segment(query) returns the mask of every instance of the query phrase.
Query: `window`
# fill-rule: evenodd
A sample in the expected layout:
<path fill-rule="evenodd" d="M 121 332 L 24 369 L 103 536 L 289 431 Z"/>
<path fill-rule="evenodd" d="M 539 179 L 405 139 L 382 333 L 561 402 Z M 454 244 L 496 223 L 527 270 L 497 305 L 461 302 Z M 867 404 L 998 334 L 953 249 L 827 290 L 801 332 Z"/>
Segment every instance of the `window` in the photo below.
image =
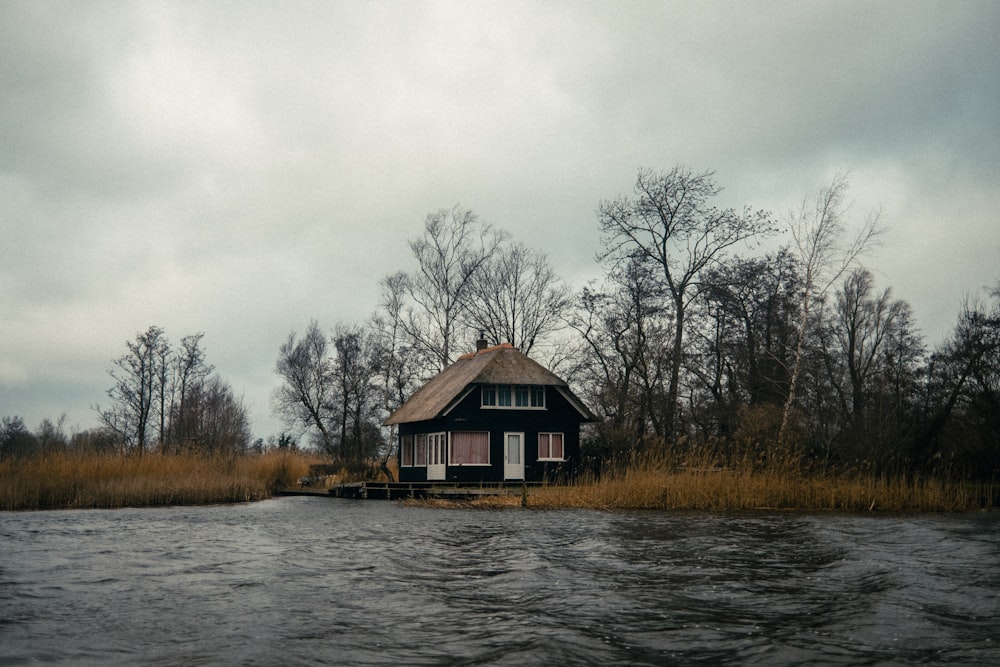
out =
<path fill-rule="evenodd" d="M 483 385 L 481 391 L 482 400 L 481 405 L 485 407 L 532 409 L 545 409 L 545 392 L 543 386 L 523 385 Z"/>
<path fill-rule="evenodd" d="M 518 407 L 528 407 L 530 404 L 530 387 L 523 385 L 515 387 L 515 405 Z"/>
<path fill-rule="evenodd" d="M 445 464 L 446 456 L 446 433 L 434 433 L 426 436 L 427 444 L 427 464 L 437 466 Z"/>
<path fill-rule="evenodd" d="M 450 465 L 489 465 L 489 432 L 452 432 L 451 437 Z"/>
<path fill-rule="evenodd" d="M 496 385 L 497 399 L 497 407 L 511 407 L 511 385 Z"/>
<path fill-rule="evenodd" d="M 545 406 L 545 387 L 538 385 L 530 387 L 530 403 L 531 407 L 544 408 Z"/>
<path fill-rule="evenodd" d="M 538 452 L 538 460 L 564 460 L 563 433 L 539 433 Z"/>
<path fill-rule="evenodd" d="M 427 436 L 423 434 L 415 436 L 415 466 L 426 466 L 427 462 L 426 458 L 427 450 Z"/>
<path fill-rule="evenodd" d="M 411 435 L 400 436 L 400 467 L 412 467 L 414 464 L 414 437 Z"/>

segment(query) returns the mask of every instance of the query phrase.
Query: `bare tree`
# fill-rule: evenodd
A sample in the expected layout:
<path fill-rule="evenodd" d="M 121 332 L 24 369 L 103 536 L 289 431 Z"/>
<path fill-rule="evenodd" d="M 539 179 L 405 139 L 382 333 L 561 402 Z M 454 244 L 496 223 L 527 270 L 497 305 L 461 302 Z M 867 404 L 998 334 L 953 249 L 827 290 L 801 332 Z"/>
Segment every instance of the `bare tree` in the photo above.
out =
<path fill-rule="evenodd" d="M 275 371 L 284 382 L 275 392 L 273 399 L 274 410 L 291 426 L 298 426 L 315 433 L 318 438 L 321 449 L 331 454 L 335 453 L 335 444 L 331 432 L 331 425 L 336 423 L 336 406 L 338 402 L 333 364 L 328 352 L 327 338 L 320 330 L 316 321 L 312 321 L 301 339 L 297 341 L 295 332 L 291 333 L 280 349 Z"/>
<path fill-rule="evenodd" d="M 413 340 L 407 333 L 406 321 L 407 311 L 408 276 L 403 272 L 397 272 L 381 280 L 381 303 L 370 321 L 379 360 L 379 385 L 381 393 L 381 407 L 386 416 L 397 408 L 417 389 L 423 367 L 427 366 Z"/>
<path fill-rule="evenodd" d="M 380 441 L 375 411 L 378 407 L 374 386 L 378 372 L 373 353 L 373 343 L 371 333 L 363 327 L 341 325 L 334 331 L 333 342 L 336 353 L 333 369 L 334 376 L 337 383 L 340 402 L 338 409 L 339 427 L 338 441 L 340 455 L 343 460 L 350 462 L 365 461 L 376 454 Z"/>
<path fill-rule="evenodd" d="M 169 408 L 171 388 L 172 352 L 169 343 L 164 336 L 163 344 L 155 350 L 154 371 L 154 390 L 158 419 L 157 443 L 161 449 L 165 446 L 167 438 L 167 428 L 169 416 Z"/>
<path fill-rule="evenodd" d="M 1000 392 L 1000 283 L 990 291 L 993 304 L 985 304 L 978 300 L 966 300 L 951 336 L 931 357 L 929 372 L 930 382 L 926 425 L 914 444 L 912 455 L 915 467 L 928 466 L 947 449 L 947 429 L 956 421 L 966 422 L 961 444 L 952 443 L 953 449 L 965 449 L 964 456 L 955 458 L 979 458 L 979 470 L 967 470 L 983 479 L 994 479 L 1000 468 Z M 976 446 L 968 442 L 975 434 L 982 444 Z"/>
<path fill-rule="evenodd" d="M 182 338 L 172 360 L 172 374 L 170 408 L 170 425 L 169 438 L 175 445 L 195 435 L 194 427 L 195 421 L 189 418 L 191 395 L 200 389 L 201 385 L 213 370 L 213 366 L 205 362 L 205 351 L 200 347 L 204 333 L 197 333 Z"/>
<path fill-rule="evenodd" d="M 169 344 L 163 329 L 157 326 L 152 326 L 145 332 L 137 334 L 135 341 L 127 341 L 128 353 L 113 361 L 113 368 L 108 371 L 115 383 L 107 392 L 112 401 L 112 407 L 103 411 L 98 405 L 96 409 L 103 424 L 117 434 L 121 439 L 126 452 L 135 452 L 140 454 L 145 451 L 149 437 L 150 419 L 156 415 L 155 408 L 161 397 L 163 389 L 161 381 L 165 374 L 162 365 L 166 359 L 165 350 L 169 350 Z"/>
<path fill-rule="evenodd" d="M 789 215 L 787 226 L 793 240 L 793 250 L 802 270 L 802 287 L 798 318 L 798 333 L 789 376 L 789 388 L 783 412 L 778 441 L 784 443 L 787 438 L 790 417 L 794 405 L 803 362 L 805 342 L 814 303 L 825 296 L 831 286 L 874 244 L 885 231 L 878 210 L 868 214 L 854 236 L 849 238 L 846 219 L 850 207 L 845 198 L 849 187 L 846 175 L 838 173 L 829 185 L 821 189 L 813 201 L 804 200 L 799 212 Z"/>
<path fill-rule="evenodd" d="M 557 277 L 545 255 L 518 243 L 503 246 L 485 261 L 481 270 L 474 273 L 466 307 L 466 319 L 470 327 L 484 333 L 492 341 L 510 343 L 528 355 L 535 345 L 563 326 L 563 316 L 571 303 L 570 291 L 559 285 Z"/>
<path fill-rule="evenodd" d="M 597 429 L 608 449 L 643 447 L 649 434 L 663 435 L 662 402 L 664 380 L 669 363 L 670 316 L 664 305 L 662 285 L 652 273 L 648 263 L 635 260 L 610 271 L 609 284 L 598 290 L 586 287 L 580 295 L 580 302 L 568 322 L 585 344 L 581 355 L 586 361 L 581 377 L 590 403 L 608 418 Z"/>
<path fill-rule="evenodd" d="M 772 230 L 768 217 L 763 211 L 717 209 L 710 202 L 722 189 L 715 184 L 713 172 L 696 173 L 679 165 L 666 174 L 646 169 L 639 170 L 634 190 L 635 198 L 622 197 L 601 203 L 598 210 L 600 228 L 604 234 L 605 249 L 598 258 L 618 263 L 633 258 L 641 258 L 657 268 L 672 303 L 674 322 L 671 366 L 665 408 L 665 433 L 670 437 L 675 431 L 686 318 L 689 304 L 698 296 L 702 272 L 723 258 L 732 246 Z"/>
<path fill-rule="evenodd" d="M 884 345 L 904 307 L 904 302 L 892 299 L 891 289 L 887 288 L 879 295 L 873 294 L 874 278 L 867 269 L 855 269 L 849 274 L 837 296 L 837 317 L 840 352 L 846 364 L 850 390 L 850 413 L 856 417 L 865 409 L 873 375 L 878 369 L 877 365 L 884 357 Z"/>
<path fill-rule="evenodd" d="M 242 454 L 249 448 L 251 436 L 250 424 L 247 411 L 241 399 L 236 398 L 230 386 L 217 376 L 213 376 L 205 381 L 194 384 L 188 390 L 185 402 L 185 413 L 188 446 L 195 447 L 203 452 L 213 454 Z"/>
<path fill-rule="evenodd" d="M 705 320 L 710 330 L 701 334 L 708 344 L 710 355 L 721 359 L 714 364 L 717 371 L 711 383 L 718 383 L 720 365 L 732 368 L 736 387 L 731 390 L 742 395 L 750 406 L 765 404 L 783 405 L 787 384 L 787 361 L 785 357 L 790 346 L 797 300 L 798 274 L 796 262 L 785 249 L 774 254 L 752 259 L 735 258 L 712 269 L 707 275 Z M 709 365 L 702 363 L 702 368 L 691 371 L 697 375 L 705 375 Z M 719 387 L 712 390 L 717 395 Z"/>
<path fill-rule="evenodd" d="M 378 405 L 383 419 L 400 406 L 417 388 L 422 368 L 427 365 L 420 361 L 419 355 L 404 330 L 403 321 L 405 308 L 407 276 L 404 272 L 398 272 L 383 279 L 380 283 L 382 295 L 380 304 L 370 321 L 374 357 L 378 359 L 377 368 L 376 391 L 379 398 Z M 394 476 L 387 463 L 394 451 L 396 428 L 388 427 L 385 440 L 390 444 L 381 455 L 380 468 L 390 481 L 394 481 Z"/>
<path fill-rule="evenodd" d="M 416 306 L 409 310 L 403 324 L 416 349 L 431 358 L 439 371 L 452 362 L 458 327 L 465 312 L 475 276 L 495 251 L 503 236 L 491 226 L 480 222 L 475 214 L 456 205 L 453 209 L 442 209 L 427 216 L 423 236 L 410 242 L 410 248 L 418 263 L 418 270 L 408 276 L 405 285 L 408 296 Z"/>

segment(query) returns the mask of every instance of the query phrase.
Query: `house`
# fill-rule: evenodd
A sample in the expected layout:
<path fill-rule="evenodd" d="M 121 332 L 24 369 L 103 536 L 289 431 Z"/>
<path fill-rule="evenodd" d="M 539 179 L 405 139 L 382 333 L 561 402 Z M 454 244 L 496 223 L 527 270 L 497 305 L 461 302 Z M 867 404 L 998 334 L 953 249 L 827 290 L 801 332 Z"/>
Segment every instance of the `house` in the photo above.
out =
<path fill-rule="evenodd" d="M 470 483 L 552 479 L 560 473 L 571 469 L 580 456 L 580 423 L 595 420 L 594 414 L 570 390 L 566 382 L 509 344 L 490 347 L 480 339 L 475 352 L 464 355 L 420 388 L 398 409 L 385 420 L 385 425 L 398 425 L 399 478 L 400 482 L 443 481 Z"/>

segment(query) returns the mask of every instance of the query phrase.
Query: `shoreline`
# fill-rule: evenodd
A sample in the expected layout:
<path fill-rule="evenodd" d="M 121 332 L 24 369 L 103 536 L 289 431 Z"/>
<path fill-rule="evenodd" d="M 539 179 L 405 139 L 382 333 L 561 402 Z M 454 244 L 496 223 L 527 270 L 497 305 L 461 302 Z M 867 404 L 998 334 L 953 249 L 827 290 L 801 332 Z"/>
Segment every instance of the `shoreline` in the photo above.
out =
<path fill-rule="evenodd" d="M 471 499 L 433 499 L 398 502 L 446 507 L 560 509 L 694 511 L 746 511 L 963 513 L 993 509 L 1000 504 L 1000 482 L 977 483 L 929 478 L 914 479 L 879 477 L 861 473 L 804 473 L 794 470 L 681 470 L 652 463 L 637 463 L 634 467 L 604 474 L 598 479 L 584 477 L 574 484 L 533 486 L 523 491 Z M 0 462 L 0 511 L 29 511 L 61 509 L 180 506 L 251 502 L 289 495 L 327 496 L 331 485 L 345 478 L 329 477 L 322 486 L 300 487 L 297 483 L 321 462 L 314 454 L 289 451 L 232 456 L 149 454 L 139 457 L 69 453 L 45 455 L 29 459 Z"/>

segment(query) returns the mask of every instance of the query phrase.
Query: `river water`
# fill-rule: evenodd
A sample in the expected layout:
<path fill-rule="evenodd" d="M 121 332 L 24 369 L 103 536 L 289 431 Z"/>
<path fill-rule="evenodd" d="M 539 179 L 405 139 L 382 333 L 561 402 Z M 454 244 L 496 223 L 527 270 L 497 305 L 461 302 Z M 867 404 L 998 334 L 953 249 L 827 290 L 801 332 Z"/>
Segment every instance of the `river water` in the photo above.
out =
<path fill-rule="evenodd" d="M 390 502 L 298 497 L 241 505 L 176 508 L 0 513 L 0 664 L 286 665 L 361 664 L 443 665 L 770 663 L 858 664 L 905 663 L 1000 664 L 1000 515 L 882 515 L 452 510 L 405 507 Z"/>

